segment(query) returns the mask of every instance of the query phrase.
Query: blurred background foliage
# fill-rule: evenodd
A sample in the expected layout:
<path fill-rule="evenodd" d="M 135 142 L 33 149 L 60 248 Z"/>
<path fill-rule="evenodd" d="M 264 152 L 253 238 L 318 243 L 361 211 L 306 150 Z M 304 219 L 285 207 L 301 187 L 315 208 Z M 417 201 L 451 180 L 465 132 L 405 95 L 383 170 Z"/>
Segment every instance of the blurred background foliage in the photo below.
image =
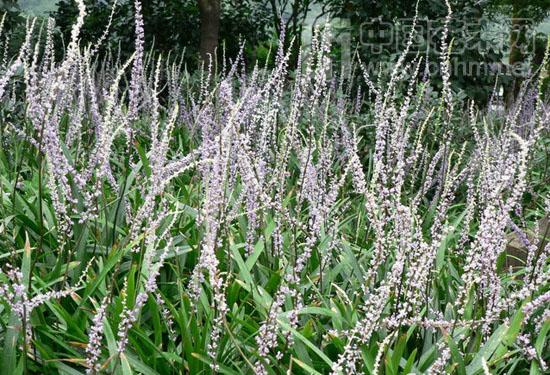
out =
<path fill-rule="evenodd" d="M 172 51 L 185 52 L 187 62 L 193 64 L 196 60 L 198 55 L 200 38 L 200 18 L 198 5 L 196 0 L 151 0 L 142 2 L 146 42 L 147 47 L 165 53 Z M 269 38 L 268 28 L 270 12 L 258 2 L 247 0 L 222 1 L 220 20 L 220 38 L 219 43 L 224 46 L 226 56 L 236 56 L 245 40 L 247 56 L 253 59 L 256 47 Z M 120 48 L 123 55 L 127 55 L 133 52 L 134 30 L 134 10 L 133 1 L 119 0 L 116 6 L 109 40 L 111 48 Z M 89 15 L 85 25 L 83 38 L 85 42 L 92 42 L 99 39 L 107 24 L 114 2 L 108 1 L 86 0 Z M 70 35 L 70 29 L 78 13 L 75 0 L 62 0 L 57 3 L 58 7 L 53 16 L 65 39 Z"/>
<path fill-rule="evenodd" d="M 206 29 L 214 27 L 214 43 L 219 61 L 222 54 L 233 59 L 243 46 L 243 55 L 250 68 L 256 62 L 273 66 L 275 53 L 269 53 L 284 33 L 285 48 L 291 51 L 290 65 L 295 65 L 298 50 L 309 43 L 312 28 L 328 19 L 332 20 L 336 43 L 332 46 L 336 62 L 347 51 L 348 55 L 358 56 L 365 65 L 373 67 L 393 63 L 405 46 L 405 39 L 388 41 L 387 26 L 391 25 L 392 38 L 406 35 L 415 13 L 416 1 L 337 0 L 142 0 L 147 47 L 164 54 L 173 53 L 181 56 L 188 69 L 196 69 L 202 58 L 213 51 L 201 51 L 201 19 L 205 19 Z M 463 67 L 453 70 L 453 89 L 458 97 L 475 99 L 479 104 L 487 103 L 495 87 L 497 72 L 503 73 L 510 70 L 512 66 L 522 66 L 525 71 L 538 69 L 545 51 L 550 27 L 541 28 L 550 13 L 550 0 L 451 0 L 453 15 L 450 32 L 455 52 L 452 62 Z M 55 17 L 60 39 L 67 40 L 77 13 L 75 0 L 0 0 L 0 12 L 7 12 L 5 29 L 12 31 L 9 43 L 16 46 L 24 30 L 25 14 Z M 443 0 L 421 0 L 418 4 L 418 35 L 413 49 L 432 65 L 439 62 L 442 22 L 448 12 Z M 124 58 L 132 53 L 134 48 L 134 0 L 117 0 L 107 46 Z M 86 43 L 98 40 L 104 31 L 113 8 L 114 0 L 86 0 L 88 14 L 81 39 Z M 507 96 L 512 98 L 522 80 L 505 74 L 497 78 Z M 215 13 L 208 18 L 201 11 L 200 3 L 215 7 Z M 440 87 L 441 82 L 434 73 L 432 81 L 435 91 Z M 430 28 L 426 27 L 428 20 L 435 21 Z M 474 72 L 481 65 L 481 73 Z M 417 55 L 411 52 L 410 59 Z"/>

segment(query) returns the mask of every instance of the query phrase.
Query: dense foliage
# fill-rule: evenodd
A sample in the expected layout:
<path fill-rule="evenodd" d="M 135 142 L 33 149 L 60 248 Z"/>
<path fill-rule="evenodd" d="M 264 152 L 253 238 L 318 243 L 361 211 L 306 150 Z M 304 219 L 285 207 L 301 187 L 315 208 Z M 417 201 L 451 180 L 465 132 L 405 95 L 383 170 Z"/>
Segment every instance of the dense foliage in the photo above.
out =
<path fill-rule="evenodd" d="M 0 314 L 1 369 L 8 374 L 30 373 L 257 374 L 542 373 L 547 370 L 550 321 L 550 272 L 547 215 L 550 210 L 548 166 L 550 107 L 536 75 L 522 85 L 516 103 L 507 109 L 495 98 L 486 111 L 456 98 L 451 89 L 448 35 L 451 18 L 447 16 L 437 58 L 441 68 L 441 89 L 434 91 L 430 76 L 421 72 L 422 57 L 407 61 L 409 42 L 388 76 L 372 77 L 360 66 L 337 75 L 330 58 L 330 28 L 316 31 L 310 51 L 297 55 L 295 72 L 287 71 L 292 51 L 274 50 L 275 68 L 246 68 L 242 54 L 190 77 L 179 58 L 146 51 L 143 14 L 134 14 L 133 54 L 125 60 L 113 52 L 100 55 L 102 33 L 90 45 L 79 40 L 87 9 L 79 0 L 79 12 L 61 57 L 56 57 L 53 19 L 42 30 L 36 21 L 27 21 L 26 37 L 16 57 L 0 62 Z M 522 251 L 511 254 L 508 239 L 516 238 Z"/>
<path fill-rule="evenodd" d="M 544 54 L 547 36 L 537 35 L 535 28 L 550 12 L 550 5 L 549 1 L 495 0 L 451 0 L 453 16 L 449 26 L 449 37 L 453 42 L 451 57 L 454 65 L 464 68 L 451 70 L 453 90 L 475 100 L 479 104 L 485 104 L 490 98 L 495 84 L 503 85 L 507 90 L 516 81 L 521 81 L 531 68 L 536 69 L 540 66 L 540 61 L 535 62 L 525 59 L 525 67 L 519 72 L 514 72 L 503 62 L 512 50 L 527 49 L 526 56 L 532 56 L 535 48 L 534 40 L 542 39 L 544 47 L 538 49 Z M 444 1 L 434 0 L 399 2 L 368 0 L 325 0 L 334 13 L 348 20 L 353 40 L 358 46 L 358 52 L 365 63 L 374 66 L 390 62 L 390 66 L 398 59 L 407 41 L 415 13 L 419 18 L 411 59 L 418 53 L 429 57 L 430 61 L 437 61 L 438 47 L 441 43 L 442 27 L 448 10 Z M 521 30 L 514 30 L 510 17 L 526 18 Z M 442 85 L 441 72 L 431 66 L 432 80 L 440 86 Z M 511 44 L 510 35 L 519 32 L 525 34 L 522 43 Z M 512 13 L 506 5 L 515 3 L 517 10 Z"/>
<path fill-rule="evenodd" d="M 196 0 L 149 0 L 142 4 L 146 42 L 146 47 L 165 53 L 186 50 L 186 62 L 194 66 L 199 46 L 200 34 L 199 8 Z M 245 56 L 251 60 L 255 57 L 257 48 L 268 41 L 270 36 L 268 28 L 271 24 L 271 14 L 262 2 L 250 0 L 244 1 L 223 1 L 220 26 L 220 48 L 225 49 L 226 56 L 234 56 L 238 54 L 242 44 L 246 42 Z M 125 57 L 129 57 L 132 52 L 134 33 L 133 29 L 134 1 L 122 0 L 107 2 L 100 2 L 93 0 L 86 0 L 86 5 L 88 14 L 82 30 L 83 41 L 89 43 L 99 38 L 112 17 L 111 29 L 107 40 L 114 49 L 119 48 Z M 78 14 L 77 2 L 73 0 L 59 0 L 57 11 L 53 15 L 65 39 L 70 38 L 72 26 Z"/>

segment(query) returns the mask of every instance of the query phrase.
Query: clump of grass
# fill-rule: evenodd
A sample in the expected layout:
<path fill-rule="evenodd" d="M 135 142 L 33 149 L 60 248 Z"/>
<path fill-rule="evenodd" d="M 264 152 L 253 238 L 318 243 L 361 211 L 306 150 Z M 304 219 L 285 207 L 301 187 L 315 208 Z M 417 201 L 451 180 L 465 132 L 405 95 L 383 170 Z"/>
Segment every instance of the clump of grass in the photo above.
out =
<path fill-rule="evenodd" d="M 516 105 L 506 113 L 479 110 L 471 103 L 465 116 L 444 73 L 444 89 L 437 101 L 428 98 L 429 79 L 420 79 L 421 57 L 408 61 L 404 52 L 387 81 L 379 77 L 375 84 L 364 69 L 335 75 L 330 58 L 330 30 L 317 31 L 310 51 L 301 53 L 292 80 L 288 75 L 289 52 L 277 49 L 275 69 L 256 66 L 247 72 L 241 56 L 215 70 L 211 62 L 194 83 L 177 60 L 144 52 L 140 1 L 136 0 L 136 53 L 127 61 L 97 57 L 100 45 L 80 46 L 79 33 L 87 13 L 83 4 L 64 57 L 57 61 L 53 52 L 53 20 L 44 28 L 29 20 L 26 40 L 16 58 L 0 66 L 0 151 L 2 272 L 0 337 L 3 341 L 2 368 L 9 373 L 255 373 L 437 373 L 544 372 L 547 362 L 549 247 L 544 228 L 533 225 L 549 210 L 547 176 L 540 158 L 548 144 L 549 111 L 534 79 L 525 84 Z M 504 268 L 509 232 L 519 233 L 528 253 L 520 268 Z M 371 112 L 366 114 L 358 84 L 361 80 L 373 98 Z M 448 45 L 442 46 L 442 72 L 448 71 Z"/>

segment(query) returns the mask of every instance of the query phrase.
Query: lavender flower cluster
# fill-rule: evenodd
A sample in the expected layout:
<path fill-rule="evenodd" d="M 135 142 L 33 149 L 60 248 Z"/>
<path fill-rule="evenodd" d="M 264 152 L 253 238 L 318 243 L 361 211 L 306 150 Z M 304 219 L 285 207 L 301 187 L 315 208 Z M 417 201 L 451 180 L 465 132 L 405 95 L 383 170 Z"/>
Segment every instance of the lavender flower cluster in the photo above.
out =
<path fill-rule="evenodd" d="M 527 327 L 538 333 L 549 318 L 550 247 L 542 234 L 529 238 L 521 215 L 533 156 L 549 131 L 550 112 L 537 86 L 526 82 L 514 107 L 498 122 L 471 103 L 464 117 L 451 91 L 448 41 L 442 45 L 443 92 L 435 102 L 430 93 L 430 76 L 421 76 L 422 56 L 407 61 L 408 49 L 397 61 L 389 79 L 371 77 L 358 60 L 356 68 L 336 75 L 331 57 L 331 28 L 317 29 L 310 50 L 300 52 L 290 79 L 291 52 L 278 47 L 273 68 L 247 65 L 242 53 L 214 70 L 212 59 L 189 89 L 187 72 L 179 60 L 146 53 L 140 0 L 135 0 L 135 54 L 124 62 L 109 53 L 100 58 L 104 35 L 94 46 L 82 46 L 79 37 L 87 13 L 83 0 L 77 1 L 79 14 L 62 60 L 55 60 L 53 19 L 47 22 L 44 42 L 34 20 L 27 21 L 27 36 L 16 58 L 0 64 L 0 105 L 24 100 L 26 123 L 6 123 L 11 138 L 31 146 L 45 162 L 47 196 L 55 215 L 55 227 L 48 228 L 59 241 L 59 253 L 74 242 L 78 225 L 104 220 L 105 192 L 123 192 L 125 236 L 116 249 L 127 262 L 136 262 L 140 280 L 131 294 L 129 267 L 114 270 L 124 286 L 91 298 L 83 365 L 88 373 L 100 373 L 132 350 L 131 330 L 138 329 L 149 300 L 161 311 L 169 340 L 182 346 L 183 328 L 175 325 L 174 306 L 181 302 L 165 294 L 158 281 L 170 274 L 168 263 L 182 255 L 181 219 L 193 212 L 192 229 L 201 237 L 193 249 L 197 256 L 190 270 L 177 275 L 194 307 L 191 313 L 197 321 L 206 315 L 209 335 L 202 349 L 213 372 L 219 372 L 230 350 L 224 338 L 234 337 L 230 325 L 238 319 L 240 301 L 229 298 L 229 290 L 238 286 L 254 297 L 256 333 L 243 347 L 251 353 L 246 360 L 254 374 L 268 374 L 277 361 L 288 361 L 307 317 L 320 301 L 310 289 L 317 287 L 327 300 L 342 299 L 357 309 L 347 323 L 326 321 L 323 345 L 337 337 L 342 344 L 330 370 L 335 374 L 364 373 L 363 349 L 378 342 L 373 373 L 379 373 L 384 352 L 406 326 L 444 332 L 434 344 L 437 353 L 428 373 L 446 373 L 451 357 L 448 335 L 468 346 L 463 329 L 480 329 L 486 341 L 500 324 L 509 324 L 511 310 L 523 312 L 522 331 L 516 343 L 526 358 L 548 368 Z M 60 291 L 33 291 L 18 268 L 4 265 L 0 297 L 25 327 L 25 346 L 33 341 L 32 311 L 50 300 L 59 300 L 76 293 L 82 285 L 66 283 Z M 527 252 L 521 274 L 499 268 L 499 258 L 506 253 L 509 232 L 518 234 Z M 443 307 L 433 295 L 446 262 L 453 263 L 452 303 Z M 197 199 L 182 203 L 177 186 L 180 176 L 190 177 Z M 107 354 L 106 324 L 115 326 L 115 357 Z M 274 287 L 263 272 L 267 268 L 279 277 Z M 174 134 L 186 134 L 190 144 L 183 148 Z M 90 261 L 82 275 L 83 281 L 98 265 Z M 330 276 L 345 269 L 353 281 Z M 459 142 L 464 131 L 472 135 L 469 141 Z M 351 256 L 358 261 L 354 267 L 344 262 Z M 450 7 L 445 31 L 453 13 Z M 130 172 L 121 167 L 127 161 Z"/>

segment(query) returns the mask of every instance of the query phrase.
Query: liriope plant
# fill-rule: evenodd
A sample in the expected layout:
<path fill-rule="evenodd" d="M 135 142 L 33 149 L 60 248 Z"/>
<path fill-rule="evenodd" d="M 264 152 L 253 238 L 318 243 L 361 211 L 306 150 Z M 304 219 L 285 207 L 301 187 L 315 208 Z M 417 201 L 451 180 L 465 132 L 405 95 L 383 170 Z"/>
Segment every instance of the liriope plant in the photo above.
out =
<path fill-rule="evenodd" d="M 455 100 L 449 80 L 451 43 L 445 40 L 441 49 L 442 93 L 434 100 L 430 95 L 430 76 L 421 77 L 423 57 L 409 55 L 413 34 L 389 76 L 372 78 L 359 61 L 353 70 L 337 75 L 330 57 L 330 29 L 326 27 L 315 32 L 310 50 L 300 52 L 293 75 L 289 70 L 290 52 L 278 47 L 273 70 L 257 65 L 246 71 L 242 53 L 219 69 L 211 59 L 195 77 L 184 70 L 180 58 L 145 51 L 141 1 L 135 0 L 135 54 L 123 62 L 112 50 L 100 55 L 104 36 L 93 46 L 82 45 L 78 39 L 87 13 L 83 2 L 78 0 L 79 14 L 62 58 L 55 57 L 54 22 L 27 21 L 27 36 L 17 56 L 2 65 L 0 80 L 1 151 L 0 156 L 1 322 L 2 368 L 9 373 L 228 373 L 232 374 L 327 373 L 441 373 L 542 372 L 547 369 L 549 252 L 547 227 L 532 225 L 549 211 L 546 173 L 540 159 L 548 145 L 548 105 L 535 76 L 524 84 L 516 104 L 505 113 L 493 113 Z M 505 268 L 509 232 L 521 240 L 527 252 L 522 267 Z"/>

